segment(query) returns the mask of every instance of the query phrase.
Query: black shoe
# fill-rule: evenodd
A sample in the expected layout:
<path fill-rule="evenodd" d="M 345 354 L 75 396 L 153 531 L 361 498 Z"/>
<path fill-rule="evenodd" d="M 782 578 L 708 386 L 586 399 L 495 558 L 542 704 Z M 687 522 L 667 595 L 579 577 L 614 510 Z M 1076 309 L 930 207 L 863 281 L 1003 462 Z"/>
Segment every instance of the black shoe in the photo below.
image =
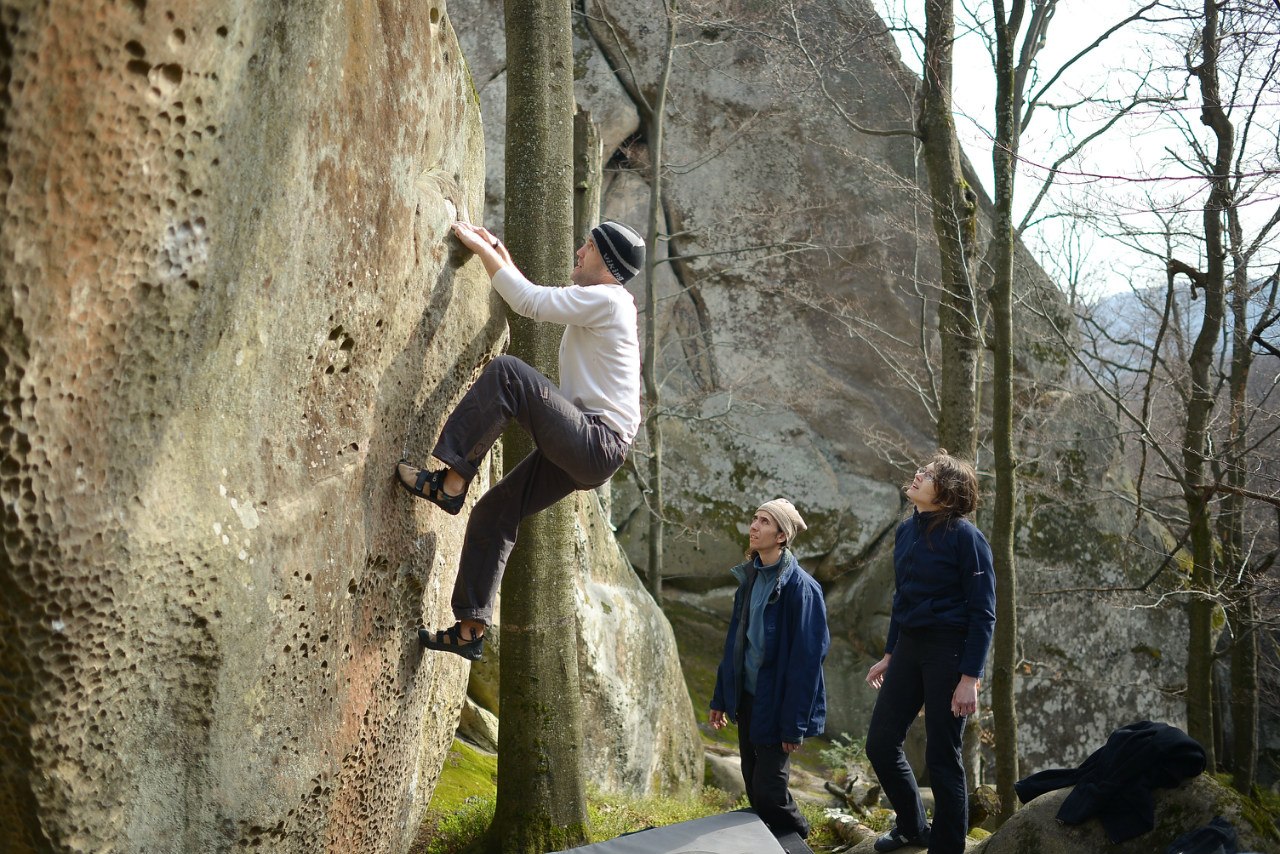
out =
<path fill-rule="evenodd" d="M 919 836 L 910 837 L 903 833 L 896 825 L 887 833 L 879 837 L 873 845 L 875 852 L 890 852 L 906 846 L 928 847 L 929 842 L 929 832 L 927 827 Z"/>
<path fill-rule="evenodd" d="M 462 641 L 462 628 L 460 623 L 447 629 L 437 631 L 433 633 L 424 628 L 418 629 L 418 634 L 421 645 L 425 648 L 434 650 L 451 652 L 473 661 L 481 660 L 484 642 L 484 634 L 476 636 L 473 629 L 471 641 Z"/>
<path fill-rule="evenodd" d="M 466 496 L 466 489 L 460 495 L 450 495 L 444 489 L 444 482 L 448 469 L 440 469 L 433 471 L 418 468 L 405 460 L 401 460 L 395 467 L 395 477 L 400 486 L 414 495 L 435 504 L 450 515 L 457 515 L 463 507 Z M 409 470 L 413 478 L 412 482 L 405 480 L 401 467 Z"/>

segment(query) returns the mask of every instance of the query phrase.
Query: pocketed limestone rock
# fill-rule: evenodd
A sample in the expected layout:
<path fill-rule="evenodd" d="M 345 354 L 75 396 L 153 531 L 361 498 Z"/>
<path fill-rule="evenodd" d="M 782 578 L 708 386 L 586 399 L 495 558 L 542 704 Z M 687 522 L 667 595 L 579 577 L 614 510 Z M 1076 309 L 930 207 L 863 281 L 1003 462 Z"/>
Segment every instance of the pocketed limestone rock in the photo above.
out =
<path fill-rule="evenodd" d="M 498 348 L 505 330 L 482 269 L 459 254 L 448 229 L 459 208 L 480 209 L 483 186 L 482 138 L 476 98 L 442 0 L 297 3 L 220 0 L 94 4 L 18 0 L 4 4 L 0 261 L 0 488 L 5 516 L 0 583 L 0 833 L 7 851 L 155 851 L 400 852 L 409 844 L 452 737 L 467 670 L 460 659 L 422 656 L 413 632 L 421 619 L 444 620 L 464 519 L 447 518 L 392 485 L 391 465 L 405 453 L 424 461 L 437 429 L 482 362 Z"/>

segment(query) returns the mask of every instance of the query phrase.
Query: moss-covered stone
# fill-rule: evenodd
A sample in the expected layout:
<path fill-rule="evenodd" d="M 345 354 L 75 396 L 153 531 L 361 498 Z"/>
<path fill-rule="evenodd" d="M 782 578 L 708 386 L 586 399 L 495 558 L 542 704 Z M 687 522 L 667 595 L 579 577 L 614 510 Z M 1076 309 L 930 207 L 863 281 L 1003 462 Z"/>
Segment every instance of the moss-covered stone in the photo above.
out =
<path fill-rule="evenodd" d="M 1220 815 L 1235 828 L 1239 838 L 1239 851 L 1280 852 L 1280 838 L 1274 822 L 1277 816 L 1267 813 L 1257 801 L 1243 798 L 1235 791 L 1210 775 L 1201 775 L 1176 788 L 1154 790 L 1155 826 L 1150 832 L 1118 844 L 1110 843 L 1099 819 L 1092 819 L 1075 826 L 1063 825 L 1056 820 L 1056 813 L 1071 790 L 1065 789 L 1045 794 L 1024 806 L 990 837 L 973 850 L 973 854 L 1095 854 L 1104 850 L 1112 854 L 1147 854 L 1164 851 L 1178 836 L 1206 825 Z"/>
<path fill-rule="evenodd" d="M 448 815 L 459 809 L 463 803 L 472 798 L 488 796 L 497 793 L 497 756 L 480 751 L 460 740 L 455 739 L 444 762 L 439 778 L 428 807 L 429 810 L 440 815 Z"/>

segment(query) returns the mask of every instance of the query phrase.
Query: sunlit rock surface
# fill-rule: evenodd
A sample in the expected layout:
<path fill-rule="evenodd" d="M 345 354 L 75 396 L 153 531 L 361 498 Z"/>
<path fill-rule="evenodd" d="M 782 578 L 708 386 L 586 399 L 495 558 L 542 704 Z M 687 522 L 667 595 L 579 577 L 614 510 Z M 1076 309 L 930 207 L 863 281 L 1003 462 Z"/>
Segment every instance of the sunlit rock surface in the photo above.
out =
<path fill-rule="evenodd" d="M 0 235 L 1 491 L 5 517 L 0 571 L 0 833 L 5 851 L 163 851 L 398 852 L 407 847 L 454 733 L 467 672 L 461 659 L 421 656 L 413 633 L 421 618 L 445 620 L 462 525 L 394 487 L 390 467 L 406 452 L 423 461 L 445 414 L 504 333 L 483 269 L 452 254 L 448 228 L 459 207 L 483 203 L 483 148 L 477 100 L 441 0 L 304 4 L 223 0 L 91 4 L 18 2 L 2 6 L 3 226 Z"/>

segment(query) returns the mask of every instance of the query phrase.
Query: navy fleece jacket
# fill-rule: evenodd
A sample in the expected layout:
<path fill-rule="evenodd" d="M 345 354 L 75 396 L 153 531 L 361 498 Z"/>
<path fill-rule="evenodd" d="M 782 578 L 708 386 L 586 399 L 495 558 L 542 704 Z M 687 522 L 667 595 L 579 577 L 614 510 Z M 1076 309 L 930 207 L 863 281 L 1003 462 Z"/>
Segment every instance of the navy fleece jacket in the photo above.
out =
<path fill-rule="evenodd" d="M 966 631 L 959 672 L 978 678 L 982 677 L 995 626 L 995 580 L 990 547 L 984 535 L 968 519 L 956 518 L 927 533 L 933 514 L 916 511 L 900 524 L 896 532 L 894 559 L 896 583 L 891 620 L 885 650 L 886 654 L 893 653 L 900 629 L 956 628 Z"/>

